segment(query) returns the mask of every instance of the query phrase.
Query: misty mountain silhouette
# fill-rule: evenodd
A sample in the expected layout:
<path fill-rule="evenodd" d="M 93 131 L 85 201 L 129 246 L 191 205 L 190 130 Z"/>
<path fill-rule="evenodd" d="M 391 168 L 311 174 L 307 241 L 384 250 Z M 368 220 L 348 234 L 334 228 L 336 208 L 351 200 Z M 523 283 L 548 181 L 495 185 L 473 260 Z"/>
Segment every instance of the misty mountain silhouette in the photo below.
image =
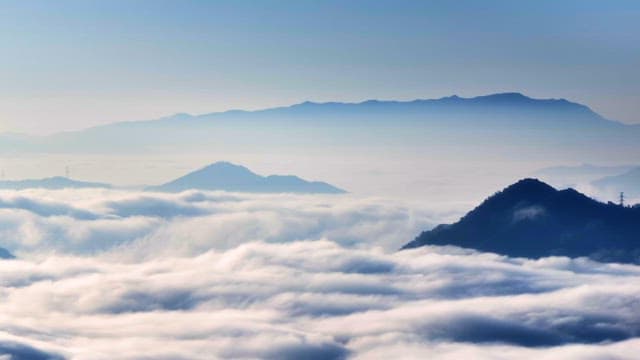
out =
<path fill-rule="evenodd" d="M 563 188 L 568 187 L 574 187 L 578 184 L 586 184 L 608 176 L 620 175 L 636 167 L 635 165 L 618 165 L 614 166 L 608 165 L 597 165 L 584 163 L 577 166 L 558 166 L 542 168 L 534 172 L 533 176 L 554 186 Z"/>
<path fill-rule="evenodd" d="M 344 193 L 345 191 L 324 182 L 309 182 L 295 176 L 272 175 L 264 177 L 254 173 L 245 167 L 226 162 L 217 162 L 190 173 L 184 176 L 162 185 L 149 187 L 145 190 L 154 191 L 177 192 L 190 189 L 213 190 L 220 190 L 238 192 L 281 193 L 326 193 L 331 194 Z"/>
<path fill-rule="evenodd" d="M 109 184 L 93 182 L 78 181 L 65 177 L 57 176 L 48 178 L 38 179 L 12 180 L 0 181 L 0 189 L 10 189 L 17 190 L 33 188 L 55 189 L 74 188 L 111 188 Z"/>
<path fill-rule="evenodd" d="M 392 147 L 422 151 L 476 155 L 478 146 L 482 146 L 484 157 L 516 153 L 520 155 L 547 159 L 552 155 L 556 161 L 575 161 L 579 153 L 580 160 L 597 161 L 603 157 L 629 161 L 633 151 L 639 149 L 640 127 L 607 120 L 584 105 L 561 99 L 534 99 L 519 93 L 504 93 L 468 98 L 453 96 L 436 99 L 421 99 L 410 101 L 394 101 L 372 100 L 356 103 L 329 102 L 325 103 L 306 102 L 290 106 L 251 111 L 236 110 L 199 115 L 179 114 L 153 120 L 121 122 L 76 131 L 64 132 L 42 137 L 0 134 L 0 153 L 117 153 L 129 155 L 134 152 L 172 153 L 190 151 L 201 153 L 211 151 L 237 152 L 296 151 L 302 147 L 325 153 L 330 149 L 349 149 L 353 148 L 374 150 Z M 589 151 L 594 143 L 600 144 L 597 150 Z"/>
<path fill-rule="evenodd" d="M 12 254 L 7 250 L 3 248 L 0 248 L 0 259 L 13 259 L 16 257 Z"/>
<path fill-rule="evenodd" d="M 460 97 L 456 95 L 435 99 L 419 99 L 408 101 L 369 100 L 358 103 L 350 103 L 334 102 L 318 103 L 309 101 L 287 107 L 263 110 L 259 112 L 276 112 L 282 114 L 289 113 L 323 115 L 338 114 L 342 115 L 351 114 L 372 114 L 403 113 L 409 115 L 421 114 L 426 115 L 451 115 L 455 116 L 473 114 L 487 121 L 495 120 L 495 115 L 501 115 L 509 114 L 512 122 L 522 121 L 523 114 L 528 117 L 535 115 L 536 119 L 530 119 L 540 124 L 546 122 L 548 117 L 555 118 L 559 116 L 565 116 L 565 123 L 574 118 L 579 118 L 583 125 L 590 123 L 609 122 L 586 106 L 563 99 L 535 99 L 516 92 L 511 93 L 500 93 L 469 98 Z M 487 112 L 492 113 L 489 117 Z"/>
<path fill-rule="evenodd" d="M 627 197 L 634 197 L 632 198 L 640 197 L 640 167 L 636 167 L 622 174 L 618 175 L 604 177 L 592 182 L 592 185 L 603 191 L 613 192 L 617 193 L 620 192 L 624 192 Z"/>
<path fill-rule="evenodd" d="M 592 199 L 572 189 L 558 190 L 536 179 L 524 179 L 510 186 L 490 197 L 454 224 L 438 226 L 419 235 L 416 239 L 405 245 L 402 249 L 407 249 L 427 245 L 452 245 L 511 256 L 534 258 L 549 256 L 589 257 L 601 261 L 640 263 L 640 206 L 624 207 L 611 203 L 605 204 Z"/>

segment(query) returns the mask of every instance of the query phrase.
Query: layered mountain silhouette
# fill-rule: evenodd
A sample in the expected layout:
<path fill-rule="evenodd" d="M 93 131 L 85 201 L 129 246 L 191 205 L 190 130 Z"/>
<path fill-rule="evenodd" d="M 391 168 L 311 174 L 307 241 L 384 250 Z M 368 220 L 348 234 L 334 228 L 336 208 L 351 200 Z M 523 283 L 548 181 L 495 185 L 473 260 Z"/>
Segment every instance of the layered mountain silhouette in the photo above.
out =
<path fill-rule="evenodd" d="M 631 165 L 615 165 L 617 166 L 586 164 L 587 163 L 576 166 L 561 166 L 547 167 L 536 171 L 533 176 L 558 187 L 573 187 L 579 184 L 586 184 L 605 177 L 623 174 L 637 166 Z"/>
<path fill-rule="evenodd" d="M 636 167 L 626 172 L 618 175 L 604 177 L 593 182 L 592 185 L 593 185 L 602 191 L 619 193 L 617 192 L 624 192 L 629 197 L 636 198 L 640 197 L 640 167 Z"/>
<path fill-rule="evenodd" d="M 614 156 L 621 161 L 639 147 L 640 126 L 623 124 L 605 119 L 586 106 L 561 99 L 534 99 L 518 93 L 502 93 L 470 98 L 453 96 L 436 99 L 421 99 L 410 101 L 389 101 L 371 100 L 358 103 L 324 103 L 306 102 L 290 106 L 253 111 L 238 110 L 200 115 L 179 114 L 155 120 L 123 122 L 81 130 L 40 137 L 21 136 L 13 134 L 0 135 L 0 153 L 44 152 L 49 153 L 118 153 L 129 154 L 133 152 L 218 151 L 296 151 L 303 146 L 325 152 L 329 149 L 394 147 L 409 148 L 413 151 L 437 151 L 442 154 L 459 153 L 477 154 L 477 147 L 482 146 L 484 154 L 517 154 L 548 159 L 550 154 L 562 154 L 565 158 L 555 160 L 574 161 L 577 156 L 582 160 L 596 161 Z M 597 151 L 590 152 L 593 143 L 600 144 Z"/>
<path fill-rule="evenodd" d="M 611 203 L 602 203 L 588 197 L 572 189 L 558 190 L 536 179 L 524 179 L 510 186 L 490 197 L 454 224 L 440 225 L 419 235 L 416 239 L 405 245 L 403 250 L 428 245 L 451 245 L 518 257 L 536 258 L 550 256 L 587 257 L 600 261 L 640 263 L 640 206 L 626 207 Z"/>
<path fill-rule="evenodd" d="M 153 191 L 176 192 L 192 189 L 209 190 L 220 190 L 236 192 L 275 193 L 320 193 L 333 194 L 344 193 L 345 191 L 324 182 L 312 181 L 306 181 L 296 176 L 286 175 L 279 175 L 261 176 L 254 173 L 245 167 L 226 162 L 217 162 L 190 173 L 184 176 L 162 185 L 149 187 L 145 190 Z"/>
<path fill-rule="evenodd" d="M 109 184 L 94 182 L 88 182 L 75 180 L 65 177 L 56 176 L 58 177 L 53 177 L 38 179 L 12 180 L 0 181 L 0 189 L 10 189 L 17 190 L 33 188 L 53 189 L 76 188 L 111 188 Z"/>

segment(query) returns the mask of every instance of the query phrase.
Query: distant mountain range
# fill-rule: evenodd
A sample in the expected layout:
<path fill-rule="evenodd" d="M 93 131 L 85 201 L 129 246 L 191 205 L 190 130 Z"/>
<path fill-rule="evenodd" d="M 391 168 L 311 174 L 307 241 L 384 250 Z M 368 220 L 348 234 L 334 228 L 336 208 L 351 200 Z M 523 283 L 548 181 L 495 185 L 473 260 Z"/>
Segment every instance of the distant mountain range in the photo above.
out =
<path fill-rule="evenodd" d="M 109 184 L 93 182 L 78 181 L 65 177 L 52 177 L 40 179 L 10 180 L 0 181 L 0 189 L 10 189 L 17 190 L 33 188 L 53 189 L 76 188 L 111 188 Z"/>
<path fill-rule="evenodd" d="M 211 190 L 219 190 L 235 192 L 274 193 L 320 193 L 333 194 L 344 193 L 345 191 L 326 183 L 315 181 L 310 182 L 293 175 L 279 175 L 261 176 L 254 173 L 245 167 L 226 162 L 216 162 L 165 184 L 149 187 L 145 190 L 154 191 L 177 192 L 190 189 Z"/>
<path fill-rule="evenodd" d="M 302 148 L 325 150 L 329 149 L 397 147 L 442 154 L 455 153 L 478 155 L 477 147 L 481 146 L 484 154 L 497 153 L 504 155 L 515 154 L 548 159 L 550 155 L 564 157 L 570 160 L 595 158 L 608 159 L 613 156 L 622 161 L 640 148 L 640 126 L 624 124 L 606 119 L 585 106 L 562 99 L 534 99 L 518 93 L 504 93 L 468 98 L 453 96 L 438 99 L 406 101 L 385 101 L 371 100 L 359 103 L 322 103 L 306 102 L 290 106 L 254 111 L 238 110 L 194 116 L 187 114 L 180 114 L 155 120 L 123 122 L 76 131 L 38 137 L 9 134 L 0 135 L 0 153 L 44 152 L 49 153 L 104 153 L 161 152 L 170 153 L 190 151 L 290 151 Z M 598 144 L 597 150 L 591 151 L 593 144 Z"/>
<path fill-rule="evenodd" d="M 591 164 L 582 164 L 577 166 L 557 166 L 544 168 L 536 171 L 533 175 L 538 178 L 555 186 L 560 187 L 572 187 L 578 184 L 587 184 L 604 177 L 622 174 L 636 167 L 635 165 L 604 166 Z"/>
<path fill-rule="evenodd" d="M 608 176 L 592 182 L 593 185 L 602 191 L 618 193 L 623 192 L 629 198 L 640 198 L 640 167 L 635 167 L 626 172 L 618 175 Z"/>
<path fill-rule="evenodd" d="M 177 179 L 161 185 L 146 187 L 146 191 L 178 192 L 191 189 L 208 190 L 217 190 L 235 192 L 273 193 L 319 193 L 332 194 L 345 193 L 346 191 L 324 182 L 316 181 L 308 181 L 292 175 L 278 175 L 262 176 L 254 173 L 245 167 L 227 162 L 217 162 L 192 172 Z M 79 181 L 64 177 L 48 177 L 50 178 L 0 181 L 0 189 L 18 190 L 35 188 L 50 189 L 81 188 L 111 188 L 111 185 L 104 183 Z"/>
<path fill-rule="evenodd" d="M 640 206 L 626 207 L 611 203 L 602 203 L 592 199 L 572 189 L 558 190 L 536 179 L 524 179 L 493 195 L 454 224 L 440 225 L 433 229 L 422 233 L 416 239 L 405 245 L 403 249 L 415 248 L 426 245 L 451 245 L 469 248 L 511 256 L 534 258 L 550 256 L 588 257 L 601 261 L 640 263 Z"/>

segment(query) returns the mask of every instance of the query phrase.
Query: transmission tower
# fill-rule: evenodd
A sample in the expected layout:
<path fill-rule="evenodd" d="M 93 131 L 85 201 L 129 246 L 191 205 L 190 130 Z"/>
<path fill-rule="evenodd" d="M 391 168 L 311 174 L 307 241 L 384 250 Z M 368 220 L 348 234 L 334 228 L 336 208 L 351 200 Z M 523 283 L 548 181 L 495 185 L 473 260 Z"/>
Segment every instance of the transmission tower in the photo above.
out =
<path fill-rule="evenodd" d="M 619 204 L 620 206 L 624 206 L 624 193 L 622 192 L 620 192 L 619 199 Z"/>

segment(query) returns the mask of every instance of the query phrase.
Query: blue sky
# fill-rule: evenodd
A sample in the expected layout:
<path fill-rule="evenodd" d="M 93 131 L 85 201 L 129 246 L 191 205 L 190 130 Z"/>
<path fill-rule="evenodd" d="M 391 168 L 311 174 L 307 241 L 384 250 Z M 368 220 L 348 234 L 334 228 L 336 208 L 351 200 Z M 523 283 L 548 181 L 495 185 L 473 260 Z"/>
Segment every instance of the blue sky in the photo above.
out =
<path fill-rule="evenodd" d="M 239 1 L 26 1 L 3 1 L 0 16 L 0 131 L 39 133 L 81 128 L 107 122 L 153 118 L 178 112 L 201 113 L 237 108 L 254 109 L 305 101 L 358 101 L 371 98 L 404 99 L 439 97 L 454 94 L 469 96 L 505 91 L 519 91 L 535 97 L 562 97 L 587 104 L 611 119 L 639 123 L 640 97 L 640 21 L 640 1 Z"/>

